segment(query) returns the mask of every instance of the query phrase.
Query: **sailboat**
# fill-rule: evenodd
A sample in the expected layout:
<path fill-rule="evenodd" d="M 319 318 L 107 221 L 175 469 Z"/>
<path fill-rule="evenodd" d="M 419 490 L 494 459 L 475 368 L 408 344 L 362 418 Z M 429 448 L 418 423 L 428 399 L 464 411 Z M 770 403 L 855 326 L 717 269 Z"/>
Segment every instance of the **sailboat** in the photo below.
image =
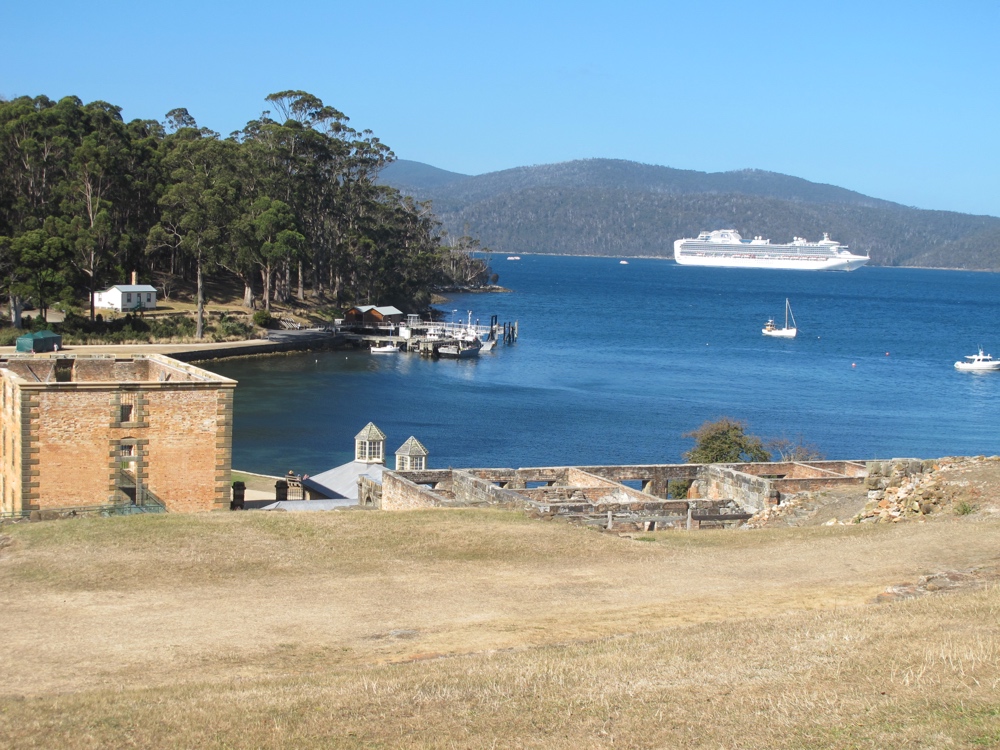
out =
<path fill-rule="evenodd" d="M 773 337 L 794 338 L 797 333 L 797 329 L 795 320 L 791 310 L 789 301 L 786 297 L 785 312 L 785 323 L 783 328 L 777 328 L 773 318 L 769 319 L 762 330 L 763 335 Z M 789 318 L 791 318 L 792 327 L 789 327 Z"/>

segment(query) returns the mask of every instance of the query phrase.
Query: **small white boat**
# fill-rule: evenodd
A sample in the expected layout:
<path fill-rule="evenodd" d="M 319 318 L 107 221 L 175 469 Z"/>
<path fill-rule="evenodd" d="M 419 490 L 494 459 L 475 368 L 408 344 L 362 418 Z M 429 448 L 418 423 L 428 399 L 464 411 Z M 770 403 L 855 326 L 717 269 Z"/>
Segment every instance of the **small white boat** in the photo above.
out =
<path fill-rule="evenodd" d="M 521 260 L 520 256 L 514 255 L 510 256 L 509 255 L 506 259 L 509 261 L 517 261 Z"/>
<path fill-rule="evenodd" d="M 783 328 L 777 328 L 773 318 L 769 319 L 762 330 L 762 334 L 766 336 L 788 338 L 794 338 L 797 333 L 797 325 L 791 310 L 789 301 L 786 297 L 785 314 L 785 323 Z M 789 318 L 791 318 L 792 327 L 789 327 Z"/>
<path fill-rule="evenodd" d="M 620 259 L 619 264 L 623 265 L 627 265 L 630 263 L 626 260 L 621 260 Z"/>
<path fill-rule="evenodd" d="M 972 371 L 991 371 L 1000 370 L 1000 360 L 996 360 L 989 354 L 984 354 L 982 347 L 979 347 L 978 353 L 974 355 L 966 355 L 963 361 L 959 361 L 955 362 L 954 367 L 959 370 Z"/>
<path fill-rule="evenodd" d="M 480 348 L 480 352 L 489 352 L 493 350 L 496 343 L 496 339 L 490 339 L 484 342 L 483 342 Z"/>
<path fill-rule="evenodd" d="M 387 354 L 398 353 L 399 349 L 395 345 L 391 344 L 386 344 L 379 346 L 372 346 L 370 350 L 371 354 Z"/>

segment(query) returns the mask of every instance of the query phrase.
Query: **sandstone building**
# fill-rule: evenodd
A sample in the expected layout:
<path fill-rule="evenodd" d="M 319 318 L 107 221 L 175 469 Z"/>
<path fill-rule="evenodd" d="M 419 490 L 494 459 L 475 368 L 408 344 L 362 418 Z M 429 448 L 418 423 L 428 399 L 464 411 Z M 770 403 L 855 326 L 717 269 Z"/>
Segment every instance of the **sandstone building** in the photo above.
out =
<path fill-rule="evenodd" d="M 230 494 L 234 381 L 161 355 L 77 355 L 58 353 L 50 355 L 13 355 L 0 360 L 0 512 L 8 514 L 109 505 L 164 505 L 168 511 L 197 511 L 229 508 Z"/>

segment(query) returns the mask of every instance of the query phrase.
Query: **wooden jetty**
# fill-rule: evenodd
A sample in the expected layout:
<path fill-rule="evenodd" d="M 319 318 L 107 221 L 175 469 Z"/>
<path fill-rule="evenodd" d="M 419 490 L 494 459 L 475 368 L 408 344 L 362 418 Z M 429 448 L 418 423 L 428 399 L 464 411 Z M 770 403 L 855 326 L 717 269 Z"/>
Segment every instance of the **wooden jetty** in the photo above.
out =
<path fill-rule="evenodd" d="M 508 345 L 516 343 L 518 336 L 518 321 L 500 323 L 496 315 L 492 316 L 489 324 L 473 323 L 470 310 L 468 320 L 463 322 L 423 321 L 416 315 L 408 315 L 405 323 L 364 324 L 340 324 L 337 330 L 357 346 L 379 346 L 390 344 L 405 352 L 414 352 L 427 357 L 439 357 L 442 347 L 460 347 L 474 341 Z"/>

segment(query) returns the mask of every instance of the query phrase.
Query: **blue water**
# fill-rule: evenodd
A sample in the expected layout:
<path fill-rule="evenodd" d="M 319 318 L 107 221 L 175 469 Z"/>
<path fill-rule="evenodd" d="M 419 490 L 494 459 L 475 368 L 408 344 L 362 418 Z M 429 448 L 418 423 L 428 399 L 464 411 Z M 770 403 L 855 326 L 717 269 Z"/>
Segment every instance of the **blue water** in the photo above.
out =
<path fill-rule="evenodd" d="M 236 392 L 233 466 L 268 473 L 319 472 L 352 459 L 353 436 L 370 420 L 386 432 L 389 457 L 412 434 L 428 448 L 432 468 L 677 462 L 693 442 L 681 435 L 722 414 L 747 421 L 750 431 L 764 437 L 803 437 L 832 459 L 1000 453 L 996 422 L 1000 407 L 1000 375 L 956 372 L 952 363 L 982 346 L 1000 356 L 1000 274 L 865 267 L 849 274 L 680 267 L 666 260 L 635 259 L 623 266 L 615 259 L 525 255 L 521 261 L 495 260 L 494 267 L 511 294 L 459 295 L 440 308 L 488 321 L 491 314 L 520 324 L 520 341 L 474 360 L 425 360 L 416 355 L 376 356 L 359 352 L 324 352 L 212 363 L 209 368 L 240 381 Z M 769 316 L 781 321 L 788 296 L 800 331 L 795 340 L 766 339 L 759 331 Z"/>

